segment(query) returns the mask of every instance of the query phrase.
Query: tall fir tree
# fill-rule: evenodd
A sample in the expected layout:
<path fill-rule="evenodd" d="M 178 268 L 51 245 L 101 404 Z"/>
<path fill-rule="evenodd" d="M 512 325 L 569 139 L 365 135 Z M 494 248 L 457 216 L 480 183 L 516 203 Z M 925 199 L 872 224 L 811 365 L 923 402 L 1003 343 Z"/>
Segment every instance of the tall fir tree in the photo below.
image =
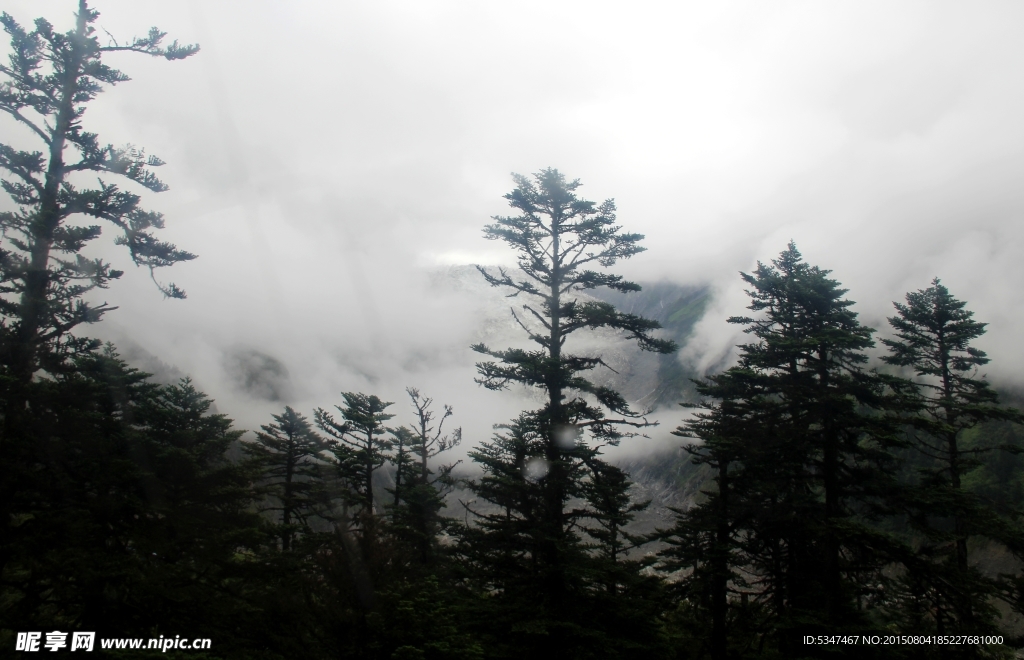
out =
<path fill-rule="evenodd" d="M 1004 588 L 970 563 L 968 542 L 973 536 L 1017 544 L 1014 528 L 966 484 L 968 478 L 981 464 L 980 457 L 1000 449 L 1019 452 L 1017 446 L 995 444 L 983 435 L 979 441 L 967 442 L 970 431 L 989 421 L 1024 423 L 1024 417 L 1017 410 L 1000 406 L 997 393 L 977 370 L 989 362 L 988 356 L 971 344 L 985 333 L 986 324 L 974 320 L 973 315 L 936 277 L 928 288 L 906 294 L 906 303 L 894 303 L 898 315 L 888 318 L 896 338 L 882 340 L 890 354 L 883 359 L 890 364 L 911 369 L 916 375 L 915 385 L 923 406 L 911 420 L 919 477 L 911 494 L 911 523 L 929 540 L 919 553 L 936 559 L 917 563 L 907 580 L 913 600 L 918 597 L 927 603 L 920 612 L 926 626 L 943 634 L 993 632 L 996 613 L 991 601 Z M 1024 548 L 1013 547 L 1019 554 Z"/>
<path fill-rule="evenodd" d="M 534 416 L 524 413 L 510 423 L 496 425 L 493 438 L 470 451 L 468 456 L 482 469 L 482 475 L 468 485 L 475 498 L 459 500 L 465 511 L 464 525 L 456 530 L 456 540 L 454 570 L 472 589 L 469 601 L 475 605 L 467 611 L 468 624 L 477 630 L 489 632 L 487 645 L 492 648 L 494 657 L 512 657 L 515 651 L 542 647 L 550 636 L 547 630 L 553 617 L 548 607 L 538 607 L 538 587 L 543 581 L 541 554 L 543 497 L 537 482 L 543 471 L 545 438 L 538 430 Z M 574 552 L 575 565 L 582 565 L 585 560 L 580 544 L 575 544 L 567 549 Z M 512 640 L 503 630 L 517 632 Z"/>
<path fill-rule="evenodd" d="M 253 460 L 260 474 L 261 492 L 268 500 L 261 506 L 262 510 L 276 512 L 274 521 L 279 524 L 281 546 L 284 551 L 289 551 L 295 538 L 310 531 L 310 521 L 317 518 L 328 518 L 330 505 L 326 479 L 329 464 L 325 460 L 331 446 L 314 431 L 305 417 L 287 406 L 281 415 L 272 415 L 274 423 L 262 426 L 255 442 L 246 443 L 244 449 Z"/>
<path fill-rule="evenodd" d="M 851 631 L 870 624 L 870 611 L 882 598 L 876 586 L 888 581 L 883 570 L 906 551 L 895 538 L 879 531 L 875 519 L 890 512 L 897 492 L 895 451 L 901 444 L 893 415 L 913 405 L 906 381 L 864 370 L 873 330 L 860 324 L 837 281 L 827 271 L 806 264 L 793 243 L 769 265 L 759 263 L 753 274 L 743 274 L 756 316 L 730 318 L 731 323 L 742 324 L 755 341 L 741 345 L 738 365 L 701 385 L 702 393 L 718 400 L 680 430 L 705 442 L 694 450 L 697 460 L 715 468 L 717 490 L 699 510 L 681 517 L 680 523 L 695 532 L 688 540 L 704 543 L 707 581 L 714 637 L 712 648 L 716 658 L 726 657 L 723 634 L 729 608 L 724 592 L 740 568 L 759 586 L 754 598 L 765 608 L 778 648 L 785 656 L 798 653 L 798 635 L 812 630 Z M 692 555 L 701 548 L 682 548 L 678 551 Z"/>
<path fill-rule="evenodd" d="M 12 557 L 7 551 L 21 533 L 10 524 L 20 515 L 15 505 L 19 491 L 33 491 L 38 485 L 32 456 L 53 437 L 49 409 L 55 378 L 69 377 L 84 364 L 95 364 L 100 343 L 73 331 L 80 325 L 97 321 L 111 306 L 89 304 L 84 296 L 121 275 L 99 259 L 86 259 L 82 249 L 100 235 L 101 227 L 77 224 L 82 217 L 106 220 L 121 233 L 114 241 L 127 247 L 135 263 L 153 270 L 195 257 L 157 238 L 152 230 L 162 227 L 162 215 L 141 209 L 141 196 L 101 181 L 99 188 L 81 189 L 73 179 L 80 174 L 116 175 L 157 193 L 167 188 L 150 170 L 162 162 L 129 146 L 121 148 L 101 144 L 96 134 L 84 130 L 83 119 L 88 106 L 105 87 L 129 80 L 123 73 L 104 64 L 103 55 L 118 51 L 137 52 L 173 60 L 194 55 L 199 46 L 162 45 L 165 35 L 154 27 L 146 37 L 101 46 L 93 25 L 99 15 L 80 0 L 74 28 L 62 34 L 43 18 L 37 19 L 33 31 L 27 31 L 5 12 L 0 20 L 12 46 L 6 64 L 0 64 L 0 110 L 40 145 L 40 150 L 22 150 L 0 142 L 0 185 L 14 202 L 15 210 L 0 213 L 0 411 L 3 415 L 0 438 L 7 459 L 0 466 L 0 574 Z M 184 297 L 175 285 L 160 286 L 167 296 Z M 53 494 L 63 490 L 53 481 Z"/>
<path fill-rule="evenodd" d="M 415 549 L 416 560 L 423 565 L 431 564 L 437 555 L 438 537 L 443 522 L 441 512 L 445 505 L 444 496 L 452 487 L 451 473 L 457 463 L 431 466 L 431 460 L 461 444 L 462 431 L 461 426 L 446 434 L 444 430 L 445 422 L 454 414 L 451 406 L 445 404 L 441 417 L 437 419 L 432 408 L 433 399 L 422 395 L 417 388 L 406 388 L 416 417 L 411 429 L 399 429 L 405 436 L 409 454 L 395 453 L 396 481 L 401 483 L 405 505 L 396 508 L 393 517 L 397 532 L 406 537 Z M 399 483 L 396 483 L 396 502 L 397 506 Z"/>
<path fill-rule="evenodd" d="M 533 438 L 528 464 L 510 463 L 508 469 L 533 470 L 534 478 L 514 483 L 503 480 L 472 485 L 479 495 L 511 508 L 505 524 L 525 529 L 532 545 L 528 553 L 536 582 L 529 587 L 537 603 L 535 632 L 556 652 L 582 654 L 601 637 L 585 617 L 582 603 L 604 580 L 579 559 L 589 556 L 581 536 L 599 515 L 595 507 L 572 504 L 591 495 L 604 497 L 600 489 L 586 487 L 604 467 L 599 449 L 634 433 L 628 429 L 649 426 L 641 411 L 634 411 L 619 393 L 586 377 L 587 373 L 606 364 L 599 355 L 579 355 L 566 350 L 566 342 L 579 330 L 604 328 L 617 331 L 646 351 L 669 353 L 676 349 L 674 343 L 654 337 L 658 322 L 618 311 L 609 303 L 579 299 L 579 293 L 605 286 L 620 292 L 638 291 L 641 287 L 616 275 L 592 270 L 595 265 L 606 268 L 642 252 L 641 235 L 620 232 L 612 199 L 599 205 L 576 196 L 580 181 L 570 181 L 556 169 L 546 169 L 531 177 L 514 175 L 517 187 L 504 197 L 520 215 L 494 218 L 484 231 L 486 239 L 505 241 L 517 254 L 518 271 L 478 269 L 490 285 L 508 290 L 509 296 L 528 299 L 512 316 L 537 348 L 496 350 L 479 343 L 472 349 L 495 360 L 478 363 L 479 383 L 491 390 L 502 390 L 513 384 L 541 389 L 546 405 L 516 422 L 518 436 Z M 494 557 L 509 556 L 509 550 L 499 547 L 510 535 L 485 519 L 482 535 L 472 531 L 466 538 L 486 545 L 493 542 Z M 498 437 L 496 446 L 483 448 L 473 457 L 489 470 L 506 471 L 493 461 L 519 458 L 508 455 L 507 442 Z M 527 498 L 530 510 L 522 510 L 516 496 L 493 492 L 493 487 L 507 483 L 514 492 L 536 490 L 536 497 Z"/>
<path fill-rule="evenodd" d="M 346 508 L 345 518 L 351 520 L 361 531 L 364 544 L 368 547 L 373 544 L 380 508 L 376 506 L 374 490 L 374 475 L 388 460 L 394 442 L 386 436 L 388 432 L 385 423 L 395 415 L 384 412 L 393 403 L 383 401 L 376 396 L 350 392 L 342 392 L 346 406 L 335 406 L 343 420 L 339 422 L 325 409 L 319 408 L 315 411 L 315 424 L 335 441 L 334 451 L 340 476 L 345 486 L 355 497 L 342 503 Z M 358 508 L 357 514 L 349 519 L 347 512 L 348 504 L 355 504 Z"/>
<path fill-rule="evenodd" d="M 262 588 L 262 566 L 255 560 L 257 551 L 269 543 L 270 531 L 254 510 L 254 494 L 250 485 L 260 474 L 250 462 L 233 462 L 228 455 L 236 450 L 245 431 L 233 428 L 233 420 L 213 410 L 213 401 L 186 378 L 176 384 L 163 386 L 136 407 L 132 421 L 137 447 L 133 452 L 142 472 L 140 481 L 147 509 L 131 548 L 148 559 L 146 582 L 126 591 L 134 596 L 132 601 L 152 622 L 151 633 L 173 634 L 175 630 L 187 628 L 222 641 L 224 647 L 236 653 L 257 644 L 263 632 L 253 626 L 230 621 L 240 613 L 258 614 Z"/>
<path fill-rule="evenodd" d="M 10 518 L 0 545 L 3 561 L 0 567 L 0 636 L 13 635 L 13 631 L 50 626 L 56 629 L 101 625 L 131 632 L 144 630 L 151 622 L 131 599 L 133 586 L 144 573 L 148 557 L 131 549 L 137 542 L 140 520 L 144 521 L 148 510 L 142 486 L 144 472 L 137 438 L 131 426 L 138 405 L 157 395 L 157 386 L 146 381 L 146 375 L 126 365 L 111 351 L 75 356 L 75 368 L 35 384 L 25 417 L 33 431 L 32 442 L 9 443 L 5 451 L 3 487 L 11 492 L 2 504 Z"/>
<path fill-rule="evenodd" d="M 198 52 L 198 45 L 163 44 L 166 34 L 153 27 L 145 37 L 102 45 L 93 26 L 99 14 L 80 0 L 74 28 L 62 34 L 43 18 L 36 19 L 34 31 L 27 32 L 6 12 L 0 19 L 11 40 L 12 52 L 6 65 L 1 64 L 0 109 L 41 143 L 43 151 L 22 151 L 0 143 L 0 166 L 9 176 L 0 183 L 15 203 L 18 210 L 0 214 L 4 240 L 0 257 L 0 314 L 4 316 L 2 358 L 14 383 L 26 386 L 37 369 L 56 369 L 64 357 L 95 348 L 95 342 L 70 333 L 78 324 L 94 322 L 112 308 L 105 304 L 94 306 L 83 298 L 88 291 L 106 286 L 122 274 L 99 259 L 87 259 L 82 253 L 84 246 L 101 234 L 101 226 L 75 226 L 73 218 L 82 215 L 111 223 L 120 234 L 114 241 L 127 247 L 134 263 L 151 271 L 196 257 L 156 238 L 152 230 L 164 227 L 163 215 L 142 209 L 139 195 L 100 180 L 98 188 L 78 188 L 72 180 L 78 172 L 121 176 L 154 193 L 168 189 L 150 170 L 164 162 L 130 145 L 122 148 L 102 144 L 96 134 L 84 130 L 83 120 L 87 107 L 105 87 L 128 81 L 128 76 L 102 62 L 105 54 L 124 51 L 178 60 Z M 183 298 L 185 294 L 175 284 L 157 285 L 166 297 Z M 68 161 L 69 147 L 78 155 Z"/>
<path fill-rule="evenodd" d="M 723 660 L 744 647 L 750 643 L 754 628 L 747 619 L 745 629 L 738 630 L 734 622 L 750 612 L 735 613 L 738 591 L 744 604 L 751 593 L 757 594 L 744 578 L 744 567 L 751 564 L 751 557 L 745 551 L 743 539 L 752 537 L 743 531 L 752 521 L 744 515 L 747 480 L 737 473 L 741 466 L 740 459 L 753 463 L 755 447 L 764 436 L 756 430 L 770 428 L 771 420 L 743 400 L 745 372 L 732 369 L 697 383 L 696 391 L 706 399 L 696 406 L 698 410 L 691 419 L 673 431 L 674 435 L 701 441 L 684 446 L 695 465 L 707 466 L 713 487 L 701 491 L 705 499 L 689 509 L 671 509 L 676 515 L 676 524 L 658 535 L 667 545 L 659 554 L 661 571 L 682 576 L 671 586 L 678 603 L 687 602 L 699 623 L 710 628 L 710 635 L 697 635 L 712 660 Z"/>

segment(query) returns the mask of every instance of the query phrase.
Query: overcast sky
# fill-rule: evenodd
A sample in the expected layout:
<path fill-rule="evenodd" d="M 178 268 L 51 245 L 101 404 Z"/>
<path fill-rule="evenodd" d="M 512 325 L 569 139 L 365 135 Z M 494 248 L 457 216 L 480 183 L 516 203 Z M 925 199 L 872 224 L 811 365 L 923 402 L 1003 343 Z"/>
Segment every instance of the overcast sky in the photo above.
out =
<path fill-rule="evenodd" d="M 172 190 L 146 197 L 147 206 L 168 216 L 164 236 L 201 257 L 161 275 L 188 290 L 188 301 L 168 301 L 111 245 L 97 250 L 128 271 L 104 296 L 119 308 L 89 332 L 144 350 L 199 382 L 243 427 L 254 428 L 287 402 L 303 412 L 340 402 L 341 390 L 362 390 L 396 401 L 404 422 L 406 385 L 453 405 L 472 442 L 487 436 L 489 424 L 512 417 L 521 403 L 475 386 L 469 344 L 487 333 L 488 305 L 479 286 L 454 287 L 435 274 L 440 266 L 508 261 L 510 252 L 480 236 L 489 216 L 504 213 L 511 172 L 530 173 L 551 165 L 582 181 L 588 199 L 616 198 L 623 228 L 645 234 L 648 250 L 619 269 L 637 280 L 711 284 L 716 302 L 681 359 L 717 363 L 738 339 L 724 320 L 747 304 L 737 272 L 776 256 L 792 238 L 810 263 L 834 270 L 866 323 L 882 330 L 893 301 L 939 277 L 990 327 L 981 345 L 994 357 L 987 374 L 1000 384 L 1015 384 L 1024 366 L 1024 184 L 1024 4 L 1016 2 L 471 2 L 176 1 L 94 0 L 101 26 L 122 40 L 156 25 L 181 41 L 201 43 L 201 53 L 181 63 L 119 53 L 108 60 L 134 79 L 103 94 L 86 113 L 85 128 L 116 144 L 131 142 L 168 161 L 159 173 Z M 25 26 L 40 14 L 66 30 L 77 1 L 7 0 L 3 5 Z M 242 365 L 263 363 L 280 374 L 265 387 L 245 387 Z M 4 121 L 3 137 L 21 143 L 20 129 Z M 665 433 L 680 421 L 674 411 L 663 416 Z"/>

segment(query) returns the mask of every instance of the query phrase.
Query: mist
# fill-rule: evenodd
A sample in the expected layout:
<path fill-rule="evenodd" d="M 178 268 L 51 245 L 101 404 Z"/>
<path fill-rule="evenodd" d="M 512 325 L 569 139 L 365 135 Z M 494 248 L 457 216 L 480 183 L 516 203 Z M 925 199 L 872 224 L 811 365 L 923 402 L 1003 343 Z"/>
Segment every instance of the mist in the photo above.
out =
<path fill-rule="evenodd" d="M 511 172 L 530 173 L 551 165 L 583 181 L 582 196 L 598 201 L 615 197 L 624 229 L 645 234 L 648 251 L 615 268 L 634 280 L 709 285 L 715 301 L 678 358 L 704 371 L 727 365 L 741 336 L 724 321 L 747 305 L 739 273 L 771 260 L 792 238 L 810 263 L 830 269 L 848 290 L 863 321 L 883 334 L 893 301 L 939 277 L 990 329 L 978 345 L 994 359 L 987 372 L 998 386 L 1018 386 L 1024 353 L 1015 336 L 1023 322 L 1024 241 L 1024 117 L 1022 5 L 1006 2 L 954 3 L 558 3 L 172 3 L 98 1 L 99 25 L 122 39 L 158 26 L 180 41 L 201 44 L 199 55 L 179 63 L 128 55 L 110 60 L 134 79 L 109 90 L 91 105 L 84 124 L 107 142 L 139 144 L 169 163 L 159 171 L 171 191 L 146 195 L 146 206 L 168 217 L 161 237 L 201 256 L 158 275 L 186 289 L 187 301 L 167 301 L 121 249 L 98 242 L 94 253 L 128 272 L 98 298 L 120 307 L 86 332 L 115 342 L 148 369 L 190 376 L 243 428 L 255 429 L 288 404 L 305 414 L 341 402 L 340 391 L 364 391 L 395 402 L 396 424 L 411 421 L 405 386 L 453 406 L 469 447 L 528 404 L 526 396 L 489 392 L 474 384 L 475 341 L 506 341 L 507 303 L 461 266 L 508 264 L 512 253 L 480 236 L 490 216 L 505 214 Z M 74 2 L 14 0 L 5 9 L 24 25 L 43 14 L 63 30 L 72 20 Z M 666 409 L 653 441 L 665 445 L 683 413 Z"/>

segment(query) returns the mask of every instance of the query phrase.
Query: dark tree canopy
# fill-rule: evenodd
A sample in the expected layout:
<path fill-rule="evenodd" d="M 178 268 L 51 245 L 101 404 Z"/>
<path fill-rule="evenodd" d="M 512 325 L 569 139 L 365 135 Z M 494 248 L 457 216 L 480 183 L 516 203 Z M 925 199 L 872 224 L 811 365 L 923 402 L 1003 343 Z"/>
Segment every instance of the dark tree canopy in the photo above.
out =
<path fill-rule="evenodd" d="M 454 413 L 451 405 L 445 405 L 439 420 L 432 408 L 433 399 L 422 395 L 418 389 L 409 387 L 406 391 L 410 398 L 415 417 L 412 429 L 401 427 L 392 431 L 395 448 L 391 454 L 396 473 L 395 504 L 392 519 L 396 535 L 411 545 L 417 561 L 423 565 L 432 564 L 439 554 L 438 535 L 444 523 L 441 513 L 445 506 L 444 496 L 450 491 L 453 484 L 452 471 L 459 462 L 431 466 L 431 459 L 458 446 L 463 438 L 461 426 L 445 434 L 445 423 Z"/>
<path fill-rule="evenodd" d="M 841 286 L 826 271 L 806 263 L 793 243 L 768 265 L 759 263 L 753 274 L 743 274 L 755 316 L 730 318 L 730 322 L 743 325 L 754 341 L 741 345 L 738 365 L 699 384 L 698 391 L 710 400 L 676 433 L 704 441 L 689 448 L 697 463 L 709 465 L 716 487 L 701 506 L 679 514 L 678 525 L 671 533 L 666 567 L 681 568 L 686 561 L 694 572 L 684 581 L 707 598 L 713 634 L 711 648 L 713 658 L 726 658 L 729 611 L 728 589 L 747 592 L 767 616 L 783 655 L 797 652 L 797 632 L 821 628 L 853 630 L 864 623 L 863 603 L 873 585 L 885 581 L 882 569 L 901 550 L 897 542 L 874 529 L 872 518 L 892 492 L 896 459 L 891 452 L 901 444 L 890 414 L 904 410 L 904 382 L 864 370 L 873 330 L 860 324 Z M 745 581 L 758 586 L 744 591 Z"/>
<path fill-rule="evenodd" d="M 508 297 L 524 301 L 511 315 L 536 348 L 496 350 L 480 344 L 472 349 L 494 360 L 478 363 L 478 383 L 491 390 L 503 390 L 514 384 L 540 389 L 547 403 L 540 409 L 526 413 L 470 456 L 486 471 L 483 479 L 470 485 L 479 497 L 504 509 L 504 515 L 477 513 L 477 525 L 463 529 L 461 552 L 480 569 L 481 589 L 499 589 L 509 607 L 505 616 L 532 601 L 537 605 L 529 614 L 531 636 L 523 640 L 524 648 L 547 644 L 553 653 L 567 652 L 579 643 L 590 649 L 604 633 L 595 633 L 598 619 L 642 635 L 643 626 L 623 626 L 626 611 L 640 612 L 635 565 L 625 570 L 624 550 L 632 543 L 623 529 L 635 512 L 628 498 L 628 478 L 600 458 L 601 446 L 618 442 L 651 424 L 615 390 L 595 382 L 588 373 L 607 366 L 600 355 L 573 354 L 565 345 L 573 335 L 585 330 L 611 329 L 648 352 L 672 353 L 676 344 L 654 336 L 658 322 L 616 310 L 612 304 L 590 299 L 585 292 L 602 286 L 622 292 L 640 291 L 640 287 L 618 275 L 597 271 L 642 252 L 641 235 L 621 232 L 612 199 L 599 205 L 576 196 L 581 182 L 568 179 L 556 169 L 546 169 L 530 177 L 515 175 L 516 188 L 505 197 L 518 216 L 496 216 L 484 230 L 485 239 L 505 241 L 515 252 L 519 270 L 477 268 L 490 285 L 508 290 Z M 609 594 L 613 599 L 598 608 L 596 593 Z M 600 610 L 606 619 L 587 618 Z"/>
<path fill-rule="evenodd" d="M 917 465 L 919 479 L 910 493 L 911 525 L 928 539 L 923 552 L 938 560 L 917 562 L 906 583 L 910 600 L 928 604 L 917 622 L 947 633 L 994 629 L 995 611 L 989 602 L 995 594 L 1006 591 L 1006 584 L 985 575 L 969 563 L 969 538 L 980 537 L 1002 541 L 1021 551 L 1016 531 L 965 483 L 969 475 L 982 465 L 981 457 L 997 448 L 1019 453 L 1017 445 L 998 444 L 986 439 L 967 442 L 967 433 L 985 423 L 1002 422 L 1024 423 L 1024 417 L 1016 410 L 999 406 L 997 393 L 977 370 L 990 361 L 985 353 L 970 344 L 985 334 L 986 324 L 975 321 L 972 313 L 936 277 L 929 288 L 906 294 L 906 303 L 894 303 L 898 315 L 888 319 L 896 338 L 882 340 L 890 354 L 883 359 L 889 364 L 912 369 L 916 376 L 915 385 L 921 407 L 910 420 L 914 447 L 920 458 Z"/>
<path fill-rule="evenodd" d="M 328 465 L 326 461 L 331 446 L 313 431 L 308 419 L 287 406 L 282 414 L 273 416 L 274 423 L 262 426 L 255 442 L 246 443 L 245 450 L 253 460 L 255 468 L 259 470 L 263 494 L 269 500 L 260 508 L 279 513 L 280 533 L 283 550 L 289 550 L 296 535 L 310 532 L 310 521 L 316 518 L 327 518 L 329 508 L 328 497 L 324 483 Z"/>
<path fill-rule="evenodd" d="M 333 448 L 340 476 L 346 488 L 354 495 L 350 502 L 359 507 L 359 513 L 354 519 L 361 527 L 368 543 L 380 512 L 376 506 L 373 486 L 375 472 L 386 463 L 393 445 L 385 423 L 395 415 L 384 412 L 393 403 L 384 401 L 374 395 L 350 392 L 342 392 L 346 405 L 334 407 L 341 413 L 342 421 L 337 421 L 332 414 L 319 407 L 315 412 L 315 422 L 318 427 L 334 440 Z"/>
<path fill-rule="evenodd" d="M 549 403 L 541 414 L 551 425 L 552 447 L 557 449 L 554 426 L 570 425 L 569 433 L 586 429 L 595 437 L 615 442 L 620 436 L 620 425 L 642 426 L 644 422 L 631 421 L 640 417 L 616 391 L 593 383 L 582 375 L 604 364 L 600 356 L 585 356 L 562 352 L 568 337 L 583 329 L 608 328 L 621 331 L 626 339 L 636 341 L 641 349 L 667 354 L 677 349 L 673 342 L 653 337 L 659 323 L 617 310 L 609 303 L 579 299 L 572 294 L 602 286 L 625 292 L 638 291 L 640 286 L 617 275 L 590 270 L 591 266 L 609 267 L 642 251 L 640 234 L 623 233 L 616 223 L 615 204 L 611 199 L 599 205 L 576 196 L 580 181 L 568 181 L 558 170 L 546 169 L 530 178 L 514 174 L 517 188 L 505 196 L 511 206 L 522 213 L 517 216 L 492 218 L 495 222 L 484 229 L 486 239 L 505 241 L 516 253 L 521 274 L 499 267 L 497 275 L 477 266 L 490 285 L 510 289 L 509 298 L 526 297 L 520 312 L 512 311 L 513 318 L 540 349 L 531 351 L 519 349 L 493 350 L 481 344 L 472 348 L 499 361 L 479 363 L 480 383 L 489 389 L 502 390 L 513 382 L 545 389 Z M 620 419 L 607 419 L 602 407 L 618 415 Z M 597 405 L 589 402 L 585 395 L 591 395 Z"/>

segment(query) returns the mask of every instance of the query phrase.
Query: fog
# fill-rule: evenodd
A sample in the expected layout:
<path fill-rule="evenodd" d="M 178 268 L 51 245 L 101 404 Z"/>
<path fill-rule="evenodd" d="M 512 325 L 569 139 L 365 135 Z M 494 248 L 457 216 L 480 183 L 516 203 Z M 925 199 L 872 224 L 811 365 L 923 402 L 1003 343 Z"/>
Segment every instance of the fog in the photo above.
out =
<path fill-rule="evenodd" d="M 648 251 L 615 268 L 635 280 L 709 284 L 716 300 L 679 358 L 706 369 L 727 363 L 741 337 L 724 321 L 747 305 L 738 273 L 776 256 L 792 238 L 810 263 L 834 270 L 866 323 L 883 331 L 894 300 L 938 277 L 990 327 L 980 344 L 994 359 L 987 372 L 998 385 L 1017 385 L 1024 352 L 1016 337 L 1024 319 L 1024 185 L 1024 40 L 1020 36 L 1024 5 L 1007 2 L 747 3 L 177 2 L 95 0 L 102 28 L 123 39 L 156 25 L 181 42 L 199 42 L 201 53 L 180 63 L 119 53 L 108 60 L 134 79 L 102 94 L 86 114 L 85 126 L 106 141 L 139 145 L 168 162 L 159 172 L 171 191 L 145 195 L 148 208 L 166 213 L 165 238 L 201 256 L 158 274 L 189 292 L 186 301 L 164 300 L 148 278 L 111 244 L 93 250 L 128 272 L 99 298 L 120 307 L 87 332 L 116 342 L 130 358 L 169 377 L 190 374 L 242 428 L 255 428 L 287 404 L 306 414 L 341 401 L 340 391 L 365 391 L 396 402 L 397 423 L 410 421 L 406 385 L 453 407 L 470 445 L 529 403 L 475 386 L 471 342 L 505 340 L 505 303 L 458 265 L 510 263 L 511 253 L 480 235 L 490 216 L 508 211 L 501 196 L 513 187 L 510 172 L 532 173 L 550 165 L 582 180 L 587 199 L 616 198 L 623 228 L 645 234 Z M 66 30 L 77 2 L 8 0 L 5 9 L 26 26 L 40 14 Z M 682 413 L 663 410 L 655 441 L 664 444 Z M 12 122 L 2 123 L 6 141 L 23 140 Z"/>

